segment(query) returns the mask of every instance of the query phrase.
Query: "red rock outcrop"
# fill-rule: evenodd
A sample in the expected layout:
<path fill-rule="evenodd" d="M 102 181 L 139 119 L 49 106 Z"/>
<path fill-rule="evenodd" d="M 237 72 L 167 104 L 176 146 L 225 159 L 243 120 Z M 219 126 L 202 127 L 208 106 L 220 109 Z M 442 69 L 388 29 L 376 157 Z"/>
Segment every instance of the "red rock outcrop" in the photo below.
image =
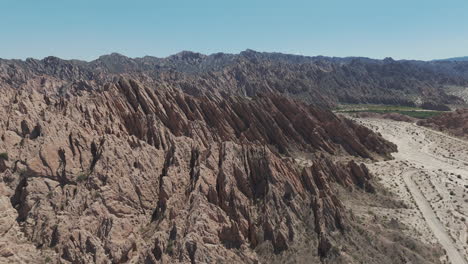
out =
<path fill-rule="evenodd" d="M 468 109 L 458 109 L 452 112 L 445 113 L 423 120 L 417 122 L 418 125 L 429 127 L 440 131 L 444 131 L 456 136 L 468 138 Z"/>

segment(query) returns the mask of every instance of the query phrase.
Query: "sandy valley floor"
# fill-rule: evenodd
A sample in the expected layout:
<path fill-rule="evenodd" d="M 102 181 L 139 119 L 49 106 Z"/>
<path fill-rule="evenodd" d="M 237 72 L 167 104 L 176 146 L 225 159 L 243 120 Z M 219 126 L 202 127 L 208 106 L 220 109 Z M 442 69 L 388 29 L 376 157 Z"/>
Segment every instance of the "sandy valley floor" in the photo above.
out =
<path fill-rule="evenodd" d="M 467 263 L 468 255 L 468 142 L 410 123 L 379 119 L 360 119 L 355 120 L 378 132 L 382 133 L 383 137 L 397 144 L 399 151 L 393 155 L 396 159 L 389 161 L 385 161 L 369 164 L 369 167 L 379 179 L 383 185 L 393 192 L 408 205 L 408 209 L 392 211 L 381 210 L 376 213 L 390 217 L 395 217 L 405 224 L 413 229 L 407 232 L 416 232 L 416 236 L 429 243 L 440 243 L 447 252 L 446 261 L 453 264 Z"/>

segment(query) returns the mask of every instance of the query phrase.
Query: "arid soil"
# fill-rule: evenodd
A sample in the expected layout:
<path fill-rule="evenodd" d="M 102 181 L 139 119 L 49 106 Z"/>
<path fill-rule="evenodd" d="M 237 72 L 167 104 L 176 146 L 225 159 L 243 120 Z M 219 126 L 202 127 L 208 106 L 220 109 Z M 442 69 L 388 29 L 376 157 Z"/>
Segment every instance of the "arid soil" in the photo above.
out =
<path fill-rule="evenodd" d="M 407 209 L 394 211 L 382 210 L 375 213 L 391 216 L 396 216 L 399 220 L 418 231 L 413 234 L 423 240 L 433 243 L 440 243 L 447 253 L 445 260 L 454 263 L 467 263 L 468 253 L 467 221 L 468 215 L 468 142 L 430 129 L 418 126 L 412 123 L 372 118 L 363 118 L 355 120 L 381 134 L 384 138 L 397 144 L 398 152 L 394 154 L 395 160 L 378 162 L 368 165 L 371 171 L 375 173 L 382 184 L 395 194 L 402 201 L 408 205 Z M 411 233 L 412 229 L 406 232 Z"/>

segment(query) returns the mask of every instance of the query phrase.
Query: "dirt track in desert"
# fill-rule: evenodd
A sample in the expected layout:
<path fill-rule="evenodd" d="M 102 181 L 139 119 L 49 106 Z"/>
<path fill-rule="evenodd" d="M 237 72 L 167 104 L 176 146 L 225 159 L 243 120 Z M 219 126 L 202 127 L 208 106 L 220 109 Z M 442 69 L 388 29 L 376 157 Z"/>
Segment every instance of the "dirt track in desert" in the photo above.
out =
<path fill-rule="evenodd" d="M 463 256 L 459 253 L 450 237 L 447 233 L 444 226 L 439 221 L 431 206 L 419 189 L 416 183 L 411 179 L 412 175 L 415 171 L 410 170 L 403 173 L 403 178 L 416 203 L 428 226 L 434 235 L 446 251 L 448 257 L 452 263 L 458 263 L 462 264 L 465 263 Z"/>
<path fill-rule="evenodd" d="M 421 239 L 429 243 L 440 243 L 447 253 L 445 261 L 455 264 L 462 263 L 467 263 L 468 253 L 467 245 L 468 241 L 468 228 L 467 224 L 468 212 L 468 142 L 410 123 L 379 119 L 355 119 L 377 132 L 381 133 L 383 137 L 397 144 L 399 151 L 393 154 L 395 160 L 377 162 L 369 165 L 370 169 L 378 176 L 382 184 L 396 194 L 400 200 L 408 204 L 409 209 L 390 213 L 412 228 L 407 233 L 413 232 Z"/>

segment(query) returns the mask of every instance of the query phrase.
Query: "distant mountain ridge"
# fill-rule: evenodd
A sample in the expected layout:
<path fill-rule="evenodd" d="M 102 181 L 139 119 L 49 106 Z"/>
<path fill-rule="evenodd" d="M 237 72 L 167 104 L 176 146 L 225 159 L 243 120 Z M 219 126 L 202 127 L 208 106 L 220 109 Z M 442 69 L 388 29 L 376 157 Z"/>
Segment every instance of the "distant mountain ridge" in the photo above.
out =
<path fill-rule="evenodd" d="M 185 51 L 163 58 L 147 56 L 140 58 L 131 58 L 115 53 L 104 55 L 93 61 L 65 60 L 55 57 L 47 57 L 41 60 L 34 59 L 18 60 L 0 60 L 0 82 L 5 82 L 20 87 L 26 85 L 31 79 L 46 75 L 51 76 L 63 82 L 63 87 L 54 87 L 64 91 L 73 83 L 86 81 L 96 83 L 90 87 L 99 87 L 122 74 L 146 82 L 153 82 L 177 87 L 194 95 L 202 95 L 208 92 L 210 96 L 222 97 L 231 95 L 252 96 L 261 93 L 279 93 L 317 105 L 330 106 L 339 103 L 376 103 L 383 104 L 416 105 L 429 101 L 439 104 L 455 104 L 464 103 L 461 98 L 447 94 L 443 86 L 468 86 L 468 62 L 434 61 L 429 62 L 404 60 L 397 61 L 390 58 L 380 60 L 357 57 L 340 58 L 319 56 L 313 57 L 276 53 L 261 52 L 248 50 L 235 54 L 217 53 L 209 55 Z"/>
<path fill-rule="evenodd" d="M 465 56 L 461 57 L 456 57 L 444 59 L 433 60 L 436 61 L 461 61 L 463 62 L 468 61 L 468 56 Z"/>

